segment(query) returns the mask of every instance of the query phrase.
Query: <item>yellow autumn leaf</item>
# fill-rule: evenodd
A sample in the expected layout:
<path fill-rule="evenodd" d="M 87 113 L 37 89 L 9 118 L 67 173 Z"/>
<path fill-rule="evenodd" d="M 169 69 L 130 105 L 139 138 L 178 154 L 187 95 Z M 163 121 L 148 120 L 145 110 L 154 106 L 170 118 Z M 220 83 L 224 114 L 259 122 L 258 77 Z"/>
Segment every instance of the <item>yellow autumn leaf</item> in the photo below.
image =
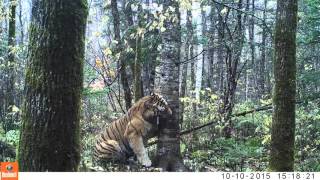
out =
<path fill-rule="evenodd" d="M 102 52 L 106 55 L 111 55 L 112 53 L 111 49 L 109 48 L 107 48 Z"/>
<path fill-rule="evenodd" d="M 115 76 L 115 72 L 112 70 L 110 70 L 108 74 L 110 78 L 114 78 Z"/>
<path fill-rule="evenodd" d="M 97 58 L 95 61 L 97 67 L 101 68 L 103 65 L 102 60 L 101 62 L 100 58 Z"/>

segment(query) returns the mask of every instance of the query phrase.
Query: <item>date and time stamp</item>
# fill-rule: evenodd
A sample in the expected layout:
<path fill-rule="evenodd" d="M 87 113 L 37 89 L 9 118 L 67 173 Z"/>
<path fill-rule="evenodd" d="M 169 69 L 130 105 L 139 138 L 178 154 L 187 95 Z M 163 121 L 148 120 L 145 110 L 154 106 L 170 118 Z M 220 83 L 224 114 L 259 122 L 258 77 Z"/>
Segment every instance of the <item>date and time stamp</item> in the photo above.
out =
<path fill-rule="evenodd" d="M 310 172 L 222 172 L 220 178 L 223 180 L 320 180 L 320 173 Z"/>

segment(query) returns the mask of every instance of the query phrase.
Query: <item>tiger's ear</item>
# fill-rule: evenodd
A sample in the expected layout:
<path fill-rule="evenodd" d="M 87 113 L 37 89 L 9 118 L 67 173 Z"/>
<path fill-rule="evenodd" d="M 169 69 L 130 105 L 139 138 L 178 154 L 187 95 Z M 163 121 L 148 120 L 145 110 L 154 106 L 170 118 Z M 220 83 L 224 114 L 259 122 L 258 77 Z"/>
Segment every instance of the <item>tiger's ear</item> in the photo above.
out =
<path fill-rule="evenodd" d="M 155 94 L 156 93 L 152 92 L 151 91 L 150 96 L 155 96 Z"/>

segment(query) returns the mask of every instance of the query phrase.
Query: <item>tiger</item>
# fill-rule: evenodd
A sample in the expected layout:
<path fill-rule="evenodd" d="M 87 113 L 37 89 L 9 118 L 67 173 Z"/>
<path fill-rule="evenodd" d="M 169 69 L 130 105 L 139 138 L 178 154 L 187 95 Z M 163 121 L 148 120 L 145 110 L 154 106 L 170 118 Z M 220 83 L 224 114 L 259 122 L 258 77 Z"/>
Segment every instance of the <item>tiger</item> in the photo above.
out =
<path fill-rule="evenodd" d="M 121 117 L 107 126 L 97 137 L 96 143 L 94 149 L 94 157 L 96 161 L 111 162 L 126 162 L 131 157 L 135 156 L 140 164 L 146 167 L 150 167 L 152 163 L 150 159 L 144 146 L 144 142 L 147 142 L 148 139 L 155 136 L 156 134 L 154 130 L 159 122 L 159 118 L 155 118 L 161 113 L 167 113 L 172 115 L 172 111 L 168 105 L 167 101 L 160 95 L 155 93 L 151 93 L 151 95 L 143 97 L 138 101 L 128 110 L 126 114 Z"/>

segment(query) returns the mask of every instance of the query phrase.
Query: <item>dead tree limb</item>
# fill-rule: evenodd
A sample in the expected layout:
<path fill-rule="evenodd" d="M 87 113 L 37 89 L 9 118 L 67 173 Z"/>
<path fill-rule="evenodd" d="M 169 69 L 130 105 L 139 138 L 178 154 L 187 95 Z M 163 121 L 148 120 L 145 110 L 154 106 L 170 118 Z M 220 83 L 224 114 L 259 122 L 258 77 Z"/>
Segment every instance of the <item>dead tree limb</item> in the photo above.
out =
<path fill-rule="evenodd" d="M 245 115 L 261 111 L 263 111 L 272 109 L 272 104 L 267 104 L 267 105 L 250 110 L 238 113 L 231 115 L 231 117 L 236 117 L 245 116 Z M 207 123 L 197 126 L 193 128 L 182 131 L 179 134 L 179 136 L 185 135 L 197 130 L 201 129 L 208 126 L 212 125 L 217 121 L 215 120 L 214 120 Z M 147 147 L 158 143 L 158 139 L 147 144 Z"/>
<path fill-rule="evenodd" d="M 269 103 L 269 104 L 251 110 L 245 111 L 238 113 L 232 114 L 231 117 L 236 117 L 245 116 L 245 115 L 261 111 L 269 110 L 273 108 L 272 103 Z M 195 127 L 193 128 L 181 131 L 178 136 L 180 136 L 191 133 L 194 131 L 198 130 L 203 128 L 214 124 L 217 120 L 216 119 L 214 120 L 209 122 Z M 147 147 L 151 146 L 158 143 L 158 139 L 147 144 Z M 310 101 L 315 100 L 320 98 L 320 96 L 316 96 L 318 97 L 309 98 L 305 98 Z M 297 103 L 295 104 L 300 104 L 304 102 L 304 101 L 299 100 L 295 102 Z"/>

